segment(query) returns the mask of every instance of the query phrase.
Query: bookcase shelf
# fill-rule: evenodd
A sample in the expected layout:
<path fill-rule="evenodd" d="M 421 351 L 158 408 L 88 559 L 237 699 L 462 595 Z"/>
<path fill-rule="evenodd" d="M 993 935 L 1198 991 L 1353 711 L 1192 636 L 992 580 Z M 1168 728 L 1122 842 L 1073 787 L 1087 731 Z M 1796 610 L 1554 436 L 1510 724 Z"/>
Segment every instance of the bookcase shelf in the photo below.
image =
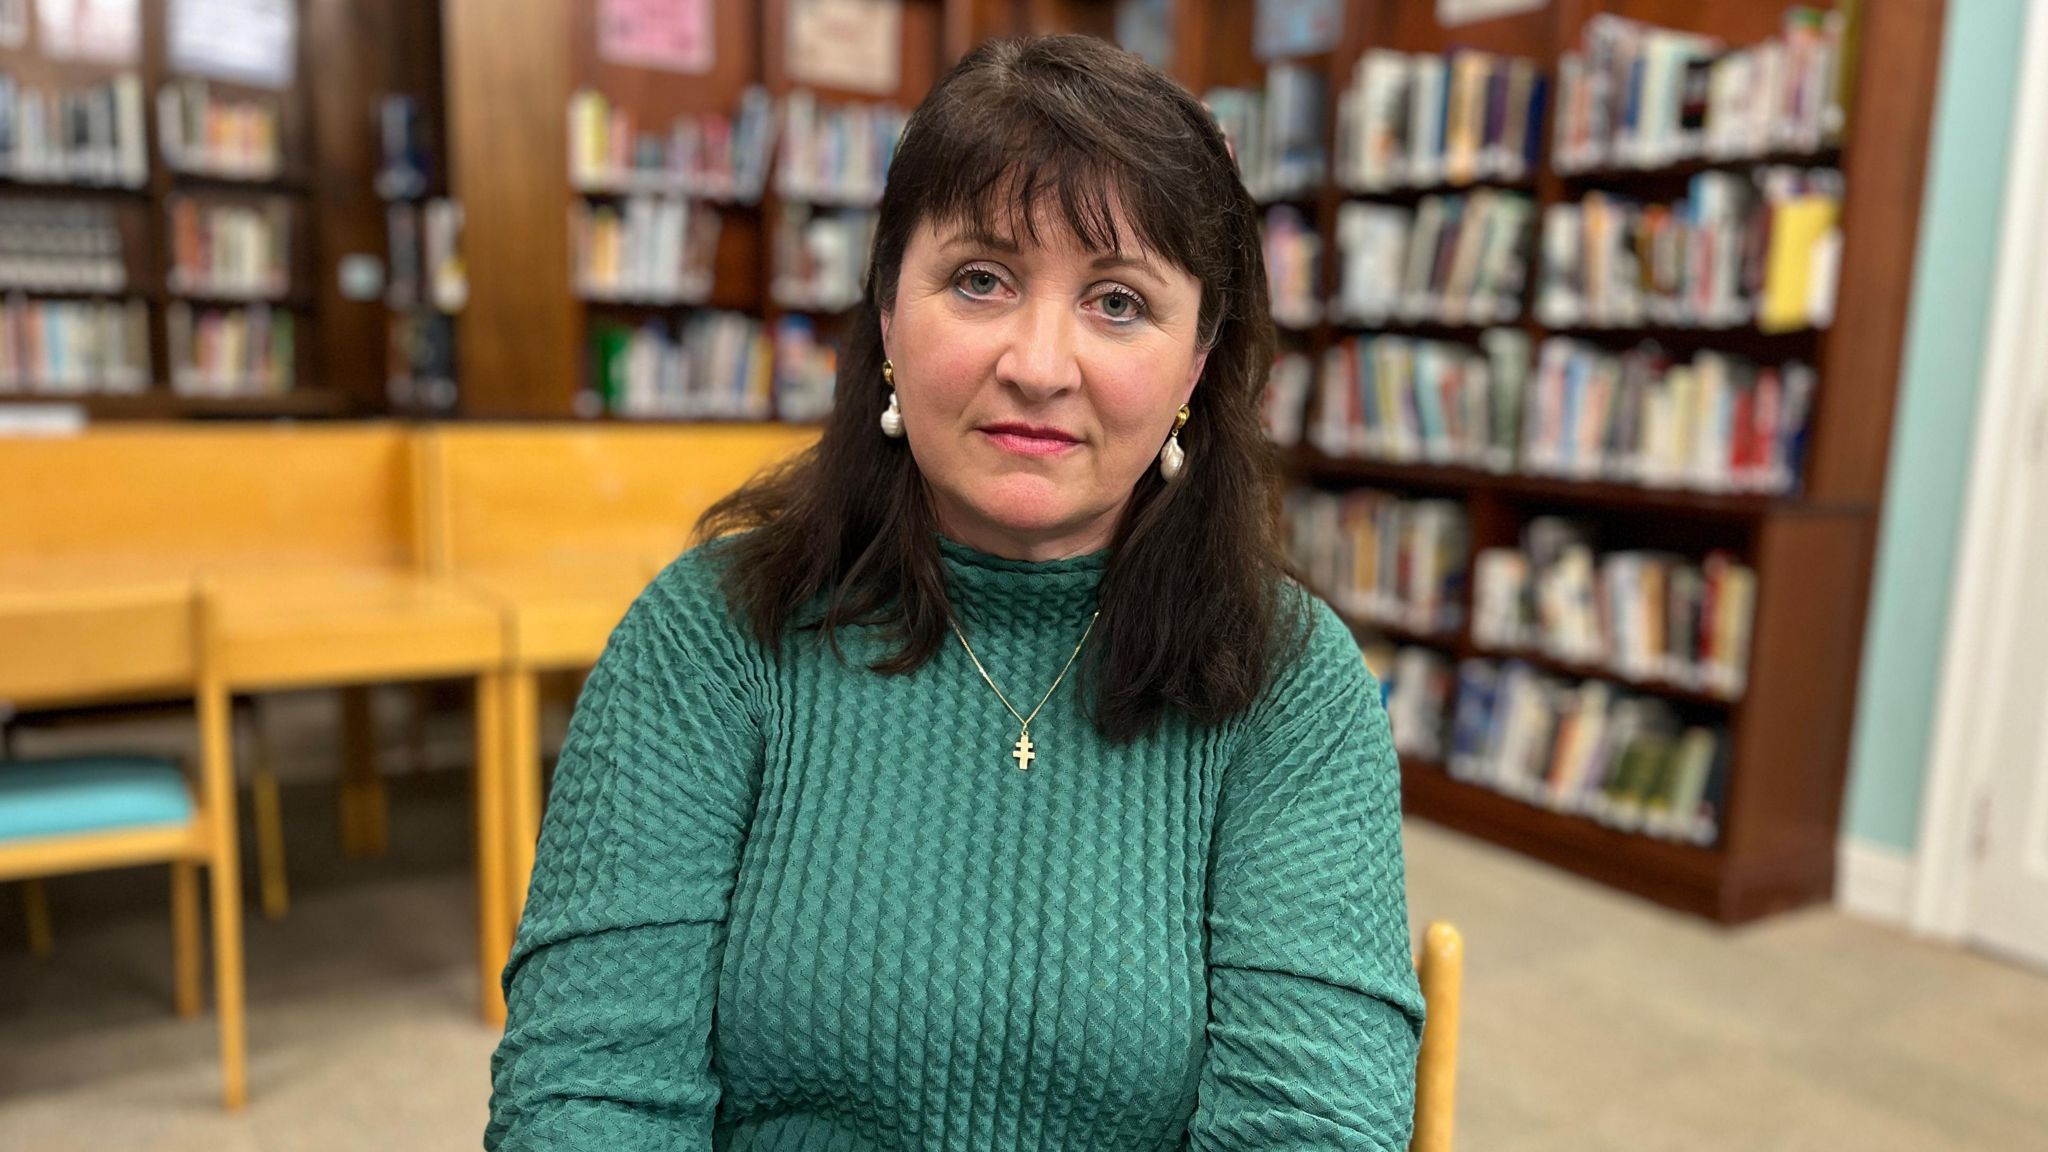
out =
<path fill-rule="evenodd" d="M 1606 166 L 1588 169 L 1567 169 L 1555 171 L 1556 178 L 1573 193 L 1596 190 L 1633 194 L 1649 191 L 1661 194 L 1701 173 L 1716 171 L 1741 171 L 1774 166 L 1818 168 L 1838 167 L 1844 158 L 1840 148 L 1826 148 L 1808 152 L 1772 152 L 1749 156 L 1699 157 L 1654 167 Z"/>
<path fill-rule="evenodd" d="M 0 174 L 0 193 L 9 193 L 72 197 L 107 197 L 136 200 L 147 200 L 152 193 L 146 185 L 134 186 L 122 184 L 63 180 L 52 181 L 21 177 L 9 174 Z"/>
<path fill-rule="evenodd" d="M 1648 837 L 1607 827 L 1589 819 L 1536 806 L 1487 788 L 1452 779 L 1439 763 L 1403 758 L 1401 768 L 1404 809 L 1411 814 L 1497 844 L 1599 882 L 1690 913 L 1727 922 L 1751 920 L 1774 907 L 1777 890 L 1771 885 L 1733 889 L 1729 885 L 1730 862 L 1723 851 Z"/>
<path fill-rule="evenodd" d="M 244 177 L 196 170 L 176 169 L 169 172 L 169 181 L 178 191 L 196 193 L 217 192 L 224 193 L 295 196 L 304 196 L 312 190 L 310 182 L 303 176 L 297 175 Z"/>
<path fill-rule="evenodd" d="M 1419 629 L 1398 621 L 1340 610 L 1339 614 L 1354 633 L 1368 633 L 1377 634 L 1400 643 L 1433 648 L 1452 654 L 1460 653 L 1467 648 L 1468 643 L 1463 631 L 1451 629 Z"/>
<path fill-rule="evenodd" d="M 1622 349 L 1646 342 L 1657 344 L 1672 352 L 1687 355 L 1702 350 L 1738 355 L 1759 363 L 1774 363 L 1792 359 L 1812 359 L 1827 330 L 1811 328 L 1769 333 L 1750 326 L 1718 328 L 1697 326 L 1639 325 L 1635 326 L 1567 326 L 1538 328 L 1546 334 L 1560 336 L 1607 348 Z"/>
<path fill-rule="evenodd" d="M 1631 693 L 1658 697 L 1676 703 L 1714 712 L 1730 712 L 1741 704 L 1739 699 L 1660 679 L 1632 679 L 1605 665 L 1564 661 L 1536 651 L 1524 649 L 1495 649 L 1468 643 L 1462 650 L 1464 655 L 1498 661 L 1519 661 L 1540 670 L 1572 680 L 1597 680 L 1606 682 Z"/>
<path fill-rule="evenodd" d="M 332 391 L 310 390 L 240 396 L 195 396 L 176 393 L 161 384 L 141 393 L 81 393 L 17 392 L 0 394 L 0 406 L 75 406 L 83 409 L 90 420 L 108 420 L 336 418 L 352 414 L 346 397 Z"/>
<path fill-rule="evenodd" d="M 1355 483 L 1451 494 L 1486 493 L 1513 500 L 1616 509 L 1632 512 L 1750 521 L 1761 517 L 1775 505 L 1774 497 L 1711 493 L 1672 488 L 1657 488 L 1490 471 L 1461 466 L 1332 457 L 1301 445 L 1285 457 L 1289 471 L 1299 479 L 1328 483 Z"/>
<path fill-rule="evenodd" d="M 1339 615 L 1356 635 L 1380 637 L 1400 645 L 1430 648 L 1458 660 L 1476 658 L 1499 662 L 1515 661 L 1573 681 L 1599 680 L 1631 694 L 1657 697 L 1700 713 L 1724 715 L 1741 706 L 1740 694 L 1733 697 L 1660 678 L 1636 679 L 1604 664 L 1566 661 L 1529 648 L 1495 648 L 1476 643 L 1467 629 L 1418 629 L 1403 622 L 1339 609 Z"/>
<path fill-rule="evenodd" d="M 1428 198 L 1464 195 L 1482 191 L 1501 192 L 1532 196 L 1538 191 L 1536 185 L 1530 180 L 1496 180 L 1482 178 L 1460 183 L 1437 183 L 1419 186 L 1401 185 L 1370 189 L 1345 187 L 1338 190 L 1337 195 L 1342 199 L 1386 204 L 1411 205 Z"/>

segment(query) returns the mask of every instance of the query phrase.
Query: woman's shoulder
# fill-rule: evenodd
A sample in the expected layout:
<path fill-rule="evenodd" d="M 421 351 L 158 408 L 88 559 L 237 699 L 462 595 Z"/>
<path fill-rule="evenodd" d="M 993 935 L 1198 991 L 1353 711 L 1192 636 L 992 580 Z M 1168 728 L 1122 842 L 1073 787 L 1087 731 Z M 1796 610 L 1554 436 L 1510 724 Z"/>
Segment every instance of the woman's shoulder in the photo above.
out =
<path fill-rule="evenodd" d="M 697 665 L 701 670 L 743 676 L 758 668 L 759 655 L 743 622 L 732 610 L 723 584 L 730 561 L 725 542 L 715 540 L 693 546 L 669 562 L 638 595 L 615 630 L 612 645 L 654 649 Z"/>
<path fill-rule="evenodd" d="M 1265 687 L 1247 717 L 1254 732 L 1264 732 L 1317 718 L 1333 724 L 1358 723 L 1357 707 L 1379 702 L 1379 687 L 1348 624 L 1327 602 L 1290 578 L 1279 583 L 1272 670 Z"/>

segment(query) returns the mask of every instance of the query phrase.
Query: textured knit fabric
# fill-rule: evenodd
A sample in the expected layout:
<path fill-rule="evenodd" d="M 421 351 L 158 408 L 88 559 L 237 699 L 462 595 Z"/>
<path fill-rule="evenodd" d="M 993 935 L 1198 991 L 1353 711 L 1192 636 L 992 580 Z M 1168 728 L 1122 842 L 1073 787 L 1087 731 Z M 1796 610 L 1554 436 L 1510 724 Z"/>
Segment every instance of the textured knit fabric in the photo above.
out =
<path fill-rule="evenodd" d="M 714 546 L 686 554 L 652 584 L 621 623 L 580 699 L 550 794 L 530 896 L 506 976 L 510 1020 L 496 1056 L 488 1148 L 512 1150 L 1233 1150 L 1405 1149 L 1422 1007 L 1409 956 L 1396 763 L 1378 693 L 1349 634 L 1318 601 L 1309 644 L 1253 709 L 1228 724 L 1203 727 L 1175 718 L 1138 742 L 1113 746 L 1093 732 L 1072 678 L 1031 725 L 1039 757 L 1023 772 L 1009 756 L 1019 728 L 955 642 L 915 673 L 887 678 L 865 667 L 888 647 L 879 630 L 842 633 L 843 662 L 805 633 L 771 656 L 723 607 Z M 1027 713 L 1066 661 L 1095 607 L 1104 555 L 1034 565 L 942 543 L 954 613 L 994 681 Z"/>

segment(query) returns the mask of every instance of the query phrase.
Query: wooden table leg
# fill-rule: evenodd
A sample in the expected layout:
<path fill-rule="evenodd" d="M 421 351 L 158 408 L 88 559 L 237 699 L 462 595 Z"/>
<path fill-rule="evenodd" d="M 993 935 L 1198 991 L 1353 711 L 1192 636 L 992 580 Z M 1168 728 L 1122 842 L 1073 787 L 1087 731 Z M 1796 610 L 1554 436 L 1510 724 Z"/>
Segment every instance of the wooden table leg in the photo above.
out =
<path fill-rule="evenodd" d="M 240 869 L 228 696 L 220 684 L 202 681 L 199 694 L 200 740 L 212 855 L 209 861 L 216 997 L 223 1075 L 223 1099 L 226 1109 L 239 1112 L 247 1103 L 245 994 Z"/>
<path fill-rule="evenodd" d="M 515 931 L 523 911 L 534 863 L 539 830 L 542 788 L 542 767 L 539 746 L 538 678 L 535 670 L 522 668 L 505 674 L 505 753 L 508 817 L 506 855 L 507 862 L 506 887 L 508 930 Z"/>
<path fill-rule="evenodd" d="M 509 952 L 510 934 L 504 875 L 506 859 L 504 843 L 506 824 L 503 701 L 503 675 L 493 672 L 477 677 L 474 781 L 478 886 L 480 1010 L 485 1022 L 502 1026 L 506 1015 L 500 980 Z"/>
<path fill-rule="evenodd" d="M 269 734 L 261 715 L 260 698 L 248 697 L 234 713 L 245 721 L 251 758 L 250 789 L 256 843 L 261 907 L 266 918 L 275 921 L 284 919 L 289 907 L 289 893 L 280 791 Z"/>
<path fill-rule="evenodd" d="M 377 771 L 375 749 L 375 728 L 370 687 L 358 685 L 343 689 L 343 755 L 341 797 L 341 842 L 344 855 L 355 857 L 381 857 L 388 849 L 388 799 L 382 778 Z"/>

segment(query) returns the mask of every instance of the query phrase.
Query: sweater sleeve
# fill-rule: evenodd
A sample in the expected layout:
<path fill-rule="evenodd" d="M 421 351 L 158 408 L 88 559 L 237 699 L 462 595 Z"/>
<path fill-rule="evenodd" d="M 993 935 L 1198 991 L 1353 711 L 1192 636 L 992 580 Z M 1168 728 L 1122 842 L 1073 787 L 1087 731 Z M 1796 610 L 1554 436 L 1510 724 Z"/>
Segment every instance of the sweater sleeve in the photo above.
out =
<path fill-rule="evenodd" d="M 729 902 L 758 779 L 759 738 L 741 689 L 749 663 L 717 601 L 714 579 L 687 556 L 649 586 L 615 631 L 575 708 L 546 809 L 528 901 L 504 979 L 509 1020 L 492 1062 L 493 1090 L 485 1146 L 493 1150 L 708 1150 L 721 1088 L 710 1062 L 710 1036 Z"/>
<path fill-rule="evenodd" d="M 1410 954 L 1401 836 L 1398 768 L 1379 691 L 1346 628 L 1325 605 L 1313 601 L 1308 647 L 1277 682 L 1225 774 L 1210 865 L 1207 1050 L 1188 1147 L 1231 1152 L 1360 1149 L 1400 1152 L 1408 1147 L 1413 1119 L 1414 1075 L 1424 1009 Z"/>

